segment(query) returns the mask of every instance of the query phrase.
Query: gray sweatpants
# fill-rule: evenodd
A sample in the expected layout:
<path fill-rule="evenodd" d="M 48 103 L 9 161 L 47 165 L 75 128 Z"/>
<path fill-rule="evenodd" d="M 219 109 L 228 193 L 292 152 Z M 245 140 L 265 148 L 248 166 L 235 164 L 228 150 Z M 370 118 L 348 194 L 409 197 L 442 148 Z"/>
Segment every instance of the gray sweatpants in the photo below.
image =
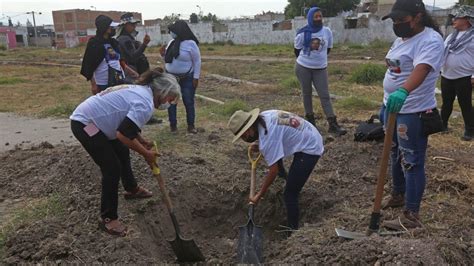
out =
<path fill-rule="evenodd" d="M 322 108 L 326 118 L 333 117 L 335 116 L 331 102 L 330 97 L 328 86 L 328 76 L 327 69 L 312 69 L 304 67 L 296 63 L 295 66 L 295 72 L 298 79 L 300 83 L 302 89 L 304 108 L 306 114 L 313 114 L 312 95 L 312 85 L 313 83 L 319 96 Z"/>

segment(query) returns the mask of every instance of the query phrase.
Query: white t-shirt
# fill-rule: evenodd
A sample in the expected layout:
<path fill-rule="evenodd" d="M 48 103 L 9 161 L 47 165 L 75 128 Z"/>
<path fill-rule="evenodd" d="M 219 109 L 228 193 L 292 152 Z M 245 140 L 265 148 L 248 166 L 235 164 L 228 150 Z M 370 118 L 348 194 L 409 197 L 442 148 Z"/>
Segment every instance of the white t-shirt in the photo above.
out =
<path fill-rule="evenodd" d="M 424 31 L 408 39 L 397 38 L 386 56 L 386 63 L 388 68 L 383 82 L 384 90 L 384 97 L 383 102 L 386 106 L 388 96 L 399 88 L 402 87 L 416 66 L 420 64 L 428 64 L 432 68 L 431 70 L 421 85 L 409 94 L 400 112 L 401 113 L 413 113 L 425 111 L 436 107 L 435 88 L 443 61 L 444 51 L 443 41 L 441 35 L 431 28 L 425 27 Z"/>
<path fill-rule="evenodd" d="M 328 59 L 327 48 L 333 48 L 333 38 L 332 31 L 327 27 L 323 26 L 322 30 L 316 33 L 312 33 L 311 49 L 309 55 L 305 54 L 303 50 L 304 38 L 304 32 L 296 35 L 294 42 L 294 48 L 301 49 L 301 51 L 296 61 L 300 65 L 307 68 L 316 69 L 323 69 L 327 67 L 328 63 Z"/>
<path fill-rule="evenodd" d="M 93 123 L 111 140 L 116 138 L 116 131 L 126 116 L 131 120 L 141 129 L 151 117 L 154 111 L 153 94 L 150 86 L 132 85 L 118 85 L 107 89 L 87 99 L 78 106 L 70 117 L 71 120 L 77 121 L 86 125 Z"/>
<path fill-rule="evenodd" d="M 265 136 L 265 129 L 261 126 L 259 126 L 259 148 L 267 163 L 270 166 L 274 164 L 279 160 L 285 157 L 292 155 L 297 152 L 301 152 L 312 155 L 322 155 L 324 150 L 322 137 L 316 128 L 306 120 L 294 114 L 288 112 L 277 110 L 269 110 L 261 113 L 266 124 L 268 132 Z"/>
<path fill-rule="evenodd" d="M 108 65 L 117 70 L 122 72 L 123 74 L 123 71 L 120 65 L 120 54 L 118 51 L 114 50 L 110 44 L 104 44 L 104 48 L 106 51 L 105 57 L 101 63 L 99 65 L 94 72 L 94 78 L 97 85 L 107 85 L 108 83 Z M 107 65 L 106 57 L 109 62 Z"/>
<path fill-rule="evenodd" d="M 446 59 L 442 69 L 442 76 L 448 79 L 457 79 L 469 76 L 474 77 L 474 38 L 471 39 L 473 40 L 463 48 L 455 52 L 449 52 Z M 453 34 L 450 34 L 445 41 L 445 48 L 453 36 Z M 466 33 L 466 31 L 462 31 L 457 35 L 457 39 Z"/>
<path fill-rule="evenodd" d="M 174 74 L 184 74 L 190 72 L 194 72 L 193 77 L 195 79 L 199 79 L 200 75 L 201 67 L 201 57 L 199 48 L 194 40 L 185 40 L 180 43 L 180 53 L 178 57 L 173 59 L 172 63 L 166 63 L 165 66 L 167 72 Z M 168 48 L 172 41 L 170 41 L 167 46 L 167 50 Z"/>

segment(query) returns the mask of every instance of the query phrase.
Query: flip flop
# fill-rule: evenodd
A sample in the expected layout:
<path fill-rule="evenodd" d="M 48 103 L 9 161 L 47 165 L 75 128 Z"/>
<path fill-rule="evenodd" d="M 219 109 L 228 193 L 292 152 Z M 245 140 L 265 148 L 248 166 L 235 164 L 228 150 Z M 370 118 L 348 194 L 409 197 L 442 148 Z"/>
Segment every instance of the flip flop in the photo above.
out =
<path fill-rule="evenodd" d="M 137 187 L 133 192 L 125 192 L 124 197 L 124 198 L 128 200 L 133 199 L 138 199 L 149 198 L 153 196 L 152 192 L 151 192 L 146 189 L 141 187 Z"/>
<path fill-rule="evenodd" d="M 127 227 L 121 223 L 117 226 L 116 227 L 108 228 L 107 225 L 112 221 L 108 218 L 104 218 L 106 219 L 101 219 L 99 222 L 99 229 L 106 232 L 111 235 L 123 237 L 126 236 L 127 232 Z"/>

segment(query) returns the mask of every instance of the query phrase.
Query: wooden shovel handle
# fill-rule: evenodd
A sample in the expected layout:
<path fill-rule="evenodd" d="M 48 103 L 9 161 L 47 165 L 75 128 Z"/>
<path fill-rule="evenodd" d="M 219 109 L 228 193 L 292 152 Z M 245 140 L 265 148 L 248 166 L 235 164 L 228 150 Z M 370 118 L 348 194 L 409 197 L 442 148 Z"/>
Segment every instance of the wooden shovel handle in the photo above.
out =
<path fill-rule="evenodd" d="M 393 141 L 393 136 L 395 128 L 397 113 L 389 113 L 387 126 L 386 127 L 383 147 L 382 158 L 380 162 L 380 166 L 377 180 L 376 191 L 373 209 L 373 213 L 380 213 L 381 205 L 383 194 L 385 179 L 385 177 L 387 174 L 388 163 Z"/>
<path fill-rule="evenodd" d="M 256 170 L 258 162 L 261 160 L 263 154 L 259 153 L 258 156 L 254 159 L 253 160 L 251 146 L 249 146 L 248 151 L 248 157 L 251 164 L 251 171 L 250 190 L 250 197 L 252 197 L 255 195 L 256 185 Z"/>
<path fill-rule="evenodd" d="M 171 202 L 171 200 L 167 191 L 165 185 L 164 179 L 162 178 L 160 168 L 158 167 L 157 160 L 158 157 L 156 157 L 156 165 L 153 166 L 153 173 L 157 180 L 159 184 L 160 189 L 163 196 L 163 200 L 164 200 L 169 212 L 172 213 L 173 213 L 173 206 Z M 157 154 L 158 152 L 158 150 L 156 141 L 154 141 L 154 148 L 156 152 Z"/>

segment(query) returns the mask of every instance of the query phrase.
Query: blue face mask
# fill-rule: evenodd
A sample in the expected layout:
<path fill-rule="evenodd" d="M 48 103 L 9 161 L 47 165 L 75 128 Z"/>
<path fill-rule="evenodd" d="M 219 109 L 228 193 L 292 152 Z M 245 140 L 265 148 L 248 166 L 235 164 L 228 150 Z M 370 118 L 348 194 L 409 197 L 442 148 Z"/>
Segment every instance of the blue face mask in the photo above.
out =
<path fill-rule="evenodd" d="M 173 33 L 175 32 L 170 31 L 170 34 L 173 39 L 176 39 L 178 37 L 177 34 Z"/>

